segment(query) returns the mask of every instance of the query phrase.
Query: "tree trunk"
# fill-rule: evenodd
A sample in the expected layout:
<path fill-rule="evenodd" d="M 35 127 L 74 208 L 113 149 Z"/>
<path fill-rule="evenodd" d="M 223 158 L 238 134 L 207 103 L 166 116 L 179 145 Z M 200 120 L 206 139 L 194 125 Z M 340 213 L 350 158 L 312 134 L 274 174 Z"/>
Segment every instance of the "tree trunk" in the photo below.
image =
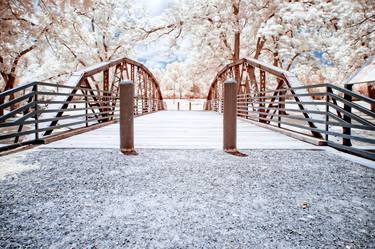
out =
<path fill-rule="evenodd" d="M 254 57 L 254 59 L 258 59 L 260 55 L 266 41 L 264 39 L 258 38 L 256 47 L 256 51 Z"/>
<path fill-rule="evenodd" d="M 15 87 L 15 85 L 16 79 L 14 75 L 9 74 L 5 74 L 6 77 L 3 77 L 3 78 L 5 82 L 5 86 L 2 92 L 6 91 Z M 3 97 L 1 98 L 0 99 L 0 105 L 4 104 L 5 102 L 5 98 Z M 9 96 L 9 100 L 11 100 L 15 98 L 14 94 L 10 94 Z M 0 116 L 4 115 L 4 108 L 0 109 Z"/>
<path fill-rule="evenodd" d="M 370 98 L 375 100 L 375 88 L 373 84 L 368 84 L 367 89 L 368 87 L 368 95 Z M 375 112 L 375 104 L 372 104 L 371 107 L 371 111 Z"/>
<path fill-rule="evenodd" d="M 240 33 L 238 32 L 235 33 L 234 45 L 233 62 L 237 62 L 240 58 Z M 238 84 L 240 84 L 240 69 L 239 65 L 235 67 L 235 79 Z"/>
<path fill-rule="evenodd" d="M 233 61 L 234 63 L 238 61 L 240 58 L 240 32 L 239 13 L 240 1 L 238 0 L 232 0 L 232 4 L 233 14 L 235 16 L 236 24 L 236 30 L 234 36 L 234 42 Z M 235 79 L 238 85 L 241 85 L 240 78 L 240 67 L 238 66 L 234 67 Z"/>

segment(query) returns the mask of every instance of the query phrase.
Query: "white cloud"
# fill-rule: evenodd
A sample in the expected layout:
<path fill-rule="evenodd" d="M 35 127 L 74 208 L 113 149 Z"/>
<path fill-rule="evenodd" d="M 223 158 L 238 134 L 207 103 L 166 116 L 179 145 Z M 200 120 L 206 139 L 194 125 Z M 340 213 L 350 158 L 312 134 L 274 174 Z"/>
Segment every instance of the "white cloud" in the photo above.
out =
<path fill-rule="evenodd" d="M 167 38 L 163 38 L 151 44 L 146 44 L 136 47 L 135 51 L 136 59 L 144 64 L 151 69 L 157 69 L 164 68 L 167 64 L 172 63 L 176 61 L 180 61 L 185 59 L 185 55 L 179 51 L 173 50 L 169 47 Z M 160 15 L 167 9 L 178 2 L 178 0 L 139 0 L 148 10 L 150 14 L 156 17 Z"/>

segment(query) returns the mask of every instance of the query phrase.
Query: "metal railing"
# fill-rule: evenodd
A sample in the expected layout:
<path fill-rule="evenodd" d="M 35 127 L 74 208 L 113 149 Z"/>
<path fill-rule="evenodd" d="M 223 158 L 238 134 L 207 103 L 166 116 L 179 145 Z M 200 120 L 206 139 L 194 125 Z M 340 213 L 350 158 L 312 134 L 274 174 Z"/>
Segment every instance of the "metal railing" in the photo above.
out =
<path fill-rule="evenodd" d="M 238 91 L 237 100 L 237 116 L 267 125 L 290 131 L 294 133 L 314 137 L 325 142 L 330 146 L 348 152 L 370 159 L 375 160 L 375 114 L 370 107 L 375 105 L 375 100 L 356 92 L 352 88 L 353 84 L 346 84 L 345 88 L 330 84 L 320 84 L 305 86 L 296 83 L 293 77 L 294 82 L 290 81 L 291 75 L 282 70 L 277 71 L 273 68 L 269 70 L 258 62 L 263 71 L 274 75 L 279 74 L 275 78 L 277 88 L 270 90 L 266 90 L 266 86 L 261 90 L 255 86 L 256 82 L 248 82 L 248 87 L 245 92 Z M 206 103 L 206 110 L 210 110 L 219 112 L 223 112 L 223 101 L 222 94 L 215 93 L 216 88 L 211 88 L 211 92 Z M 230 71 L 232 67 L 228 67 L 220 73 L 226 75 L 221 79 L 234 77 L 234 70 Z M 254 81 L 258 80 L 254 75 L 250 77 Z M 213 82 L 219 86 L 218 78 Z M 375 84 L 375 82 L 364 82 L 367 84 Z M 212 98 L 215 94 L 219 98 Z M 236 85 L 240 88 L 240 83 Z"/>
<path fill-rule="evenodd" d="M 149 71 L 142 65 L 125 58 L 116 62 L 109 62 L 85 69 L 73 74 L 69 82 L 63 85 L 41 82 L 34 82 L 19 86 L 4 92 L 0 93 L 0 99 L 4 100 L 0 107 L 1 112 L 0 119 L 0 152 L 28 144 L 44 143 L 52 137 L 60 136 L 85 129 L 85 127 L 92 128 L 98 127 L 104 124 L 115 122 L 119 119 L 119 96 L 118 85 L 120 81 L 129 78 L 135 82 L 134 115 L 137 116 L 158 111 L 165 108 L 158 84 Z M 95 77 L 99 72 L 108 75 L 112 66 L 115 66 L 112 76 Z M 113 82 L 105 87 L 104 81 Z M 90 79 L 95 85 L 90 84 Z M 129 72 L 125 74 L 128 68 Z"/>

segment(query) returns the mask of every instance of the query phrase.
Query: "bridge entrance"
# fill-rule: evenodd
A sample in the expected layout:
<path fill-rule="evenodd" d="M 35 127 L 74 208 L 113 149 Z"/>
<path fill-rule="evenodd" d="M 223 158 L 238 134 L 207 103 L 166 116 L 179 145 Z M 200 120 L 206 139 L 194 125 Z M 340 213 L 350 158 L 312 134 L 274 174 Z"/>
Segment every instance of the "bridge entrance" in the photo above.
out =
<path fill-rule="evenodd" d="M 61 146 L 77 144 L 91 144 L 91 146 L 114 146 L 118 141 L 113 137 L 107 140 L 100 133 L 109 132 L 107 136 L 115 136 L 119 117 L 119 81 L 130 80 L 135 83 L 133 113 L 136 118 L 136 147 L 173 148 L 222 148 L 222 118 L 224 93 L 223 82 L 231 78 L 236 80 L 237 95 L 233 95 L 237 102 L 236 114 L 240 119 L 238 126 L 238 147 L 248 148 L 257 147 L 281 148 L 283 139 L 287 147 L 290 140 L 298 147 L 304 146 L 295 140 L 282 135 L 277 135 L 257 126 L 267 127 L 300 139 L 306 141 L 317 140 L 319 144 L 325 144 L 339 149 L 375 160 L 374 148 L 375 140 L 375 114 L 373 110 L 375 100 L 356 92 L 357 84 L 375 84 L 375 82 L 353 83 L 341 87 L 331 84 L 302 85 L 295 76 L 289 72 L 253 59 L 242 59 L 226 66 L 219 72 L 209 87 L 207 98 L 201 108 L 209 112 L 196 112 L 197 104 L 187 108 L 192 112 L 180 112 L 166 111 L 167 104 L 162 95 L 158 81 L 150 71 L 143 65 L 127 58 L 123 58 L 102 63 L 81 70 L 72 74 L 71 78 L 63 85 L 43 82 L 32 82 L 0 93 L 0 138 L 1 150 L 4 151 L 31 144 L 48 143 L 100 127 L 106 127 L 88 134 L 93 137 L 76 136 L 88 141 L 69 140 L 61 141 Z M 173 109 L 178 110 L 184 107 L 176 101 Z M 109 145 L 104 144 L 104 140 L 109 141 Z"/>

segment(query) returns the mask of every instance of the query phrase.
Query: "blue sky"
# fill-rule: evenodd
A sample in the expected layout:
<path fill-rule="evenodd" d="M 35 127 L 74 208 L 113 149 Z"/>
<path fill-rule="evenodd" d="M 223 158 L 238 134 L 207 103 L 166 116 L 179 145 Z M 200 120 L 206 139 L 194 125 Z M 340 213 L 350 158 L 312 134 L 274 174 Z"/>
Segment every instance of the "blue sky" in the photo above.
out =
<path fill-rule="evenodd" d="M 181 54 L 176 51 L 172 51 L 168 45 L 168 43 L 165 39 L 161 39 L 151 44 L 145 44 L 136 48 L 136 52 L 137 58 L 134 58 L 144 64 L 148 67 L 152 69 L 159 68 L 165 68 L 166 65 L 174 62 L 184 60 L 185 56 Z M 140 0 L 148 9 L 151 15 L 158 16 L 164 12 L 167 8 L 177 2 L 177 0 Z"/>
<path fill-rule="evenodd" d="M 333 66 L 333 63 L 332 62 L 325 59 L 324 59 L 323 55 L 325 53 L 321 51 L 315 51 L 314 54 L 315 57 L 319 59 L 322 64 L 329 66 Z"/>

